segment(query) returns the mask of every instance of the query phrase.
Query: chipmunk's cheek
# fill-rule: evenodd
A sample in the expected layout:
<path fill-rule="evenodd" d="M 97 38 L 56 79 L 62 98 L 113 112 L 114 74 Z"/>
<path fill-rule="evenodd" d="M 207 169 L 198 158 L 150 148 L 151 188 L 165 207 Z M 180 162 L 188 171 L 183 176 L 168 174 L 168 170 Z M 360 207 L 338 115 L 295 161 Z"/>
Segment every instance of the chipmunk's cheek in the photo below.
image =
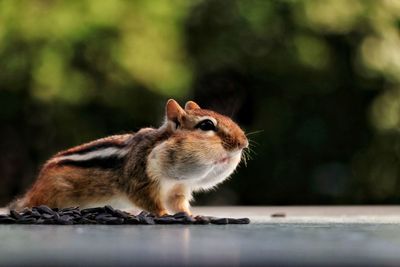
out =
<path fill-rule="evenodd" d="M 224 157 L 218 161 L 218 160 L 214 162 L 212 171 L 206 176 L 201 180 L 195 184 L 194 189 L 197 190 L 206 190 L 211 188 L 227 179 L 233 172 L 236 168 L 241 158 L 241 150 L 237 153 L 231 153 L 229 159 L 224 159 Z"/>
<path fill-rule="evenodd" d="M 200 179 L 208 174 L 208 173 L 212 168 L 212 162 L 209 161 L 203 151 L 192 149 L 187 149 L 187 144 L 183 143 L 179 148 L 167 142 L 164 142 L 154 148 L 152 152 L 148 155 L 147 174 L 151 177 L 158 179 L 187 180 Z M 184 151 L 192 151 L 190 153 Z"/>

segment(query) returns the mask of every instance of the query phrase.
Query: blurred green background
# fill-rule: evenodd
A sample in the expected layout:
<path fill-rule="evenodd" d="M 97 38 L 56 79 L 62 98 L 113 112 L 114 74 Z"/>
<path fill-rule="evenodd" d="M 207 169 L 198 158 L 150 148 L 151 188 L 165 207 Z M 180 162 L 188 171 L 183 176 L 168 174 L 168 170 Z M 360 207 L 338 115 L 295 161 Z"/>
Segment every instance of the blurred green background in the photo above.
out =
<path fill-rule="evenodd" d="M 252 159 L 216 191 L 197 195 L 195 204 L 277 205 L 282 204 L 379 204 L 400 203 L 400 1 L 392 0 L 199 0 L 195 1 L 139 0 L 126 1 L 110 0 L 29 0 L 24 1 L 0 0 L 0 153 L 0 205 L 5 204 L 31 184 L 44 161 L 59 150 L 108 135 L 137 130 L 145 126 L 157 126 L 162 122 L 165 100 L 172 97 L 182 102 L 193 99 L 201 105 L 233 117 L 248 132 L 257 132 L 249 136 L 254 142 Z"/>

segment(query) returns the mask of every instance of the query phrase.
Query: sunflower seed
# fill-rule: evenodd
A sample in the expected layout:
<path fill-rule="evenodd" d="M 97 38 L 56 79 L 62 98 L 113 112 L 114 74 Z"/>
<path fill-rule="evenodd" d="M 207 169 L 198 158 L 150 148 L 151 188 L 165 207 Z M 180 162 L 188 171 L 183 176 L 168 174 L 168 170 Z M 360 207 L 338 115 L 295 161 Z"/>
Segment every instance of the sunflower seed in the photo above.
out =
<path fill-rule="evenodd" d="M 12 224 L 16 223 L 16 220 L 8 216 L 4 215 L 0 215 L 0 224 Z"/>
<path fill-rule="evenodd" d="M 18 212 L 14 210 L 10 210 L 10 217 L 15 218 L 13 219 L 17 219 L 21 218 L 21 216 Z"/>
<path fill-rule="evenodd" d="M 212 217 L 210 220 L 211 223 L 213 224 L 224 225 L 229 223 L 228 219 L 226 218 L 216 218 Z"/>
<path fill-rule="evenodd" d="M 48 207 L 44 205 L 39 205 L 41 206 L 36 207 L 39 212 L 43 214 L 50 214 L 52 215 L 56 212 L 54 211 Z"/>
<path fill-rule="evenodd" d="M 250 222 L 249 218 L 237 218 L 239 219 L 231 218 L 227 218 L 228 222 L 228 224 L 249 224 Z"/>
<path fill-rule="evenodd" d="M 100 213 L 104 212 L 104 207 L 97 207 L 93 208 L 89 208 L 81 210 L 81 214 L 92 213 L 98 213 L 102 212 Z"/>
<path fill-rule="evenodd" d="M 208 217 L 204 216 L 197 216 L 196 215 L 194 224 L 210 224 L 210 219 Z"/>

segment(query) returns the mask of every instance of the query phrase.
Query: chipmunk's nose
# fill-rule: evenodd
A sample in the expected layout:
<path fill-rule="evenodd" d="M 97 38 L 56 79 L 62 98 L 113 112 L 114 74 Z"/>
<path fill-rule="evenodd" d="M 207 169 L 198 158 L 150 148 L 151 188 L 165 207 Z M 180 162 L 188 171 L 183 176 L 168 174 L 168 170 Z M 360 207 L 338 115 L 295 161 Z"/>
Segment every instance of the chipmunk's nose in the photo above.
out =
<path fill-rule="evenodd" d="M 249 146 L 249 142 L 247 138 L 246 138 L 244 143 L 244 147 L 242 148 L 248 148 Z"/>
<path fill-rule="evenodd" d="M 247 148 L 249 146 L 249 142 L 247 138 L 244 134 L 245 133 L 242 133 L 235 136 L 225 136 L 225 138 L 222 143 L 225 149 L 233 151 L 234 150 L 239 150 Z"/>
<path fill-rule="evenodd" d="M 248 148 L 249 144 L 248 139 L 245 137 L 237 141 L 237 147 L 241 149 L 243 149 Z"/>

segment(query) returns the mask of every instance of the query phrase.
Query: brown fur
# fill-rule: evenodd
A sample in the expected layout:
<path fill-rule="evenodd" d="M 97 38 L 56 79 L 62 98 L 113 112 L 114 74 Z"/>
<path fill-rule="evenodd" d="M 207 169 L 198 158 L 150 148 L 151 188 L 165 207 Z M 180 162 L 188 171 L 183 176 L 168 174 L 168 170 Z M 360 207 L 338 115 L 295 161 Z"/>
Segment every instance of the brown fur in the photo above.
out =
<path fill-rule="evenodd" d="M 87 203 L 99 201 L 115 195 L 118 191 L 118 176 L 117 176 L 97 170 L 58 166 L 43 169 L 32 189 L 28 191 L 24 198 L 25 202 L 25 206 L 30 207 L 45 204 L 51 207 L 57 207 L 61 208 L 78 205 L 81 203 Z"/>

